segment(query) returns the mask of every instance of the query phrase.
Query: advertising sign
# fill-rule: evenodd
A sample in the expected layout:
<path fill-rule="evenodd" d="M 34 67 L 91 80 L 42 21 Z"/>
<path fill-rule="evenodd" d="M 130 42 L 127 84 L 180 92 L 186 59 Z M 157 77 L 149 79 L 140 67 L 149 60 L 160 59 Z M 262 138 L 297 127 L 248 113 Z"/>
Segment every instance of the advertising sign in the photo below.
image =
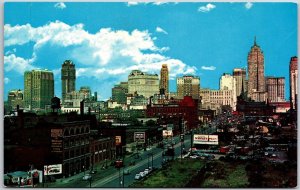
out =
<path fill-rule="evenodd" d="M 173 134 L 172 130 L 163 130 L 163 137 L 169 137 L 173 136 Z"/>
<path fill-rule="evenodd" d="M 56 152 L 58 153 L 62 152 L 63 144 L 62 135 L 63 137 L 63 130 L 61 129 L 51 129 L 51 152 Z"/>
<path fill-rule="evenodd" d="M 57 164 L 55 165 L 45 165 L 44 168 L 44 175 L 51 175 L 62 174 L 62 164 Z"/>
<path fill-rule="evenodd" d="M 121 145 L 121 136 L 115 136 L 115 140 L 116 146 Z"/>
<path fill-rule="evenodd" d="M 136 142 L 145 143 L 145 132 L 134 132 L 134 141 Z"/>
<path fill-rule="evenodd" d="M 193 140 L 194 140 L 194 144 L 201 144 L 216 145 L 218 144 L 218 135 L 199 135 L 195 134 Z"/>

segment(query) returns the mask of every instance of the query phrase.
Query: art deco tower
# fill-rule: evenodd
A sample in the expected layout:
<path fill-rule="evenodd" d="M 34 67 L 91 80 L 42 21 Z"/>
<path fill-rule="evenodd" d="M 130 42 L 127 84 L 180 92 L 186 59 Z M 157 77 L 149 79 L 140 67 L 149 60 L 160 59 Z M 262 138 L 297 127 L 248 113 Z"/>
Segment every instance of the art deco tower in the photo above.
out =
<path fill-rule="evenodd" d="M 160 76 L 160 89 L 164 89 L 165 95 L 167 95 L 169 91 L 169 73 L 168 69 L 167 64 L 163 64 L 161 69 Z"/>
<path fill-rule="evenodd" d="M 71 60 L 66 60 L 62 65 L 61 73 L 62 87 L 62 102 L 64 103 L 65 98 L 67 93 L 74 91 L 75 91 L 75 87 L 76 73 L 75 66 Z"/>
<path fill-rule="evenodd" d="M 257 44 L 256 42 L 256 38 L 255 37 L 254 44 L 251 48 L 250 52 L 248 54 L 248 95 L 252 100 L 257 101 L 266 101 L 267 97 L 267 95 L 265 87 L 264 66 L 264 57 L 263 53 L 260 48 Z"/>

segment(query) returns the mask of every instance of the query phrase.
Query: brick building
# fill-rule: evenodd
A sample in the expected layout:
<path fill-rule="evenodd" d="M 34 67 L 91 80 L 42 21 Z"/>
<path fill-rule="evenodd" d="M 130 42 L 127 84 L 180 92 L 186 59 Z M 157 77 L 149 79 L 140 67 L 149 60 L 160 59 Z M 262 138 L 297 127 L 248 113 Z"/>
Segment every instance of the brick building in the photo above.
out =
<path fill-rule="evenodd" d="M 186 120 L 186 129 L 189 130 L 199 127 L 198 126 L 199 121 L 198 116 L 198 100 L 194 99 L 190 96 L 184 96 L 182 100 L 174 100 L 174 101 L 169 103 L 169 104 L 151 104 L 147 106 L 147 108 L 146 113 L 147 117 L 159 117 L 159 118 L 172 116 L 175 117 L 182 116 L 184 120 L 185 122 Z"/>

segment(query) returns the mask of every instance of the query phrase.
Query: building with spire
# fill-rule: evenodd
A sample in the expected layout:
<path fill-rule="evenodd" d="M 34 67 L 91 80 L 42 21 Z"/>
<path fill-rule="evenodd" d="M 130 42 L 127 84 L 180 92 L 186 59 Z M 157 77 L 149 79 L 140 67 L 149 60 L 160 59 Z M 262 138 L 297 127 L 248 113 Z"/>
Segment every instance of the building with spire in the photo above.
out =
<path fill-rule="evenodd" d="M 70 60 L 65 60 L 63 64 L 62 65 L 61 73 L 62 87 L 62 100 L 63 104 L 66 98 L 66 94 L 72 92 L 73 90 L 74 92 L 76 87 L 75 85 L 76 77 L 76 73 L 75 64 Z"/>
<path fill-rule="evenodd" d="M 256 42 L 256 37 L 254 40 L 254 44 L 251 48 L 250 52 L 248 54 L 248 60 L 247 58 L 248 64 L 248 96 L 253 100 L 259 102 L 266 101 L 267 99 L 267 94 L 265 85 L 264 66 L 264 55 L 260 47 Z"/>
<path fill-rule="evenodd" d="M 298 61 L 297 56 L 295 56 L 291 58 L 289 67 L 289 71 L 290 89 L 290 99 L 291 109 L 297 109 L 297 103 L 298 85 Z"/>
<path fill-rule="evenodd" d="M 169 92 L 169 73 L 167 64 L 163 64 L 161 69 L 160 76 L 160 89 L 165 89 L 163 90 L 165 95 L 167 95 Z"/>

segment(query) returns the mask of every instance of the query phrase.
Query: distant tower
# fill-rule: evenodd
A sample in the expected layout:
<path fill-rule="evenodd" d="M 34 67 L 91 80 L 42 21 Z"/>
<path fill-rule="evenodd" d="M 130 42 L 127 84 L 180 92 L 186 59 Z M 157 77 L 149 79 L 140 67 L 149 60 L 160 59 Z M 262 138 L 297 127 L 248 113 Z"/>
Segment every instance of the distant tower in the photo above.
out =
<path fill-rule="evenodd" d="M 66 60 L 62 65 L 61 73 L 62 87 L 62 101 L 64 104 L 65 97 L 66 99 L 66 94 L 70 92 L 75 91 L 76 72 L 75 67 L 75 66 L 71 60 Z"/>
<path fill-rule="evenodd" d="M 35 109 L 45 109 L 46 104 L 47 105 L 51 105 L 51 100 L 54 96 L 54 81 L 53 72 L 46 70 L 34 70 L 30 71 L 26 71 L 24 74 L 24 103 L 26 108 Z"/>
<path fill-rule="evenodd" d="M 268 100 L 271 102 L 284 102 L 285 100 L 285 78 L 283 77 L 272 77 L 268 76 L 270 77 L 266 77 L 266 89 L 268 93 Z"/>
<path fill-rule="evenodd" d="M 257 44 L 256 42 L 256 38 L 255 37 L 254 44 L 251 48 L 250 52 L 248 54 L 248 94 L 251 99 L 255 101 L 266 101 L 267 95 L 265 87 L 264 66 L 264 57 L 263 53 L 260 48 Z"/>
<path fill-rule="evenodd" d="M 160 89 L 164 89 L 164 92 L 166 96 L 169 92 L 169 73 L 167 64 L 163 64 L 161 69 L 160 76 Z"/>
<path fill-rule="evenodd" d="M 242 68 L 234 68 L 233 72 L 233 76 L 236 80 L 236 94 L 237 96 L 241 95 L 242 91 L 242 86 L 245 87 L 246 87 L 246 70 Z M 245 92 L 245 89 L 244 90 Z"/>
<path fill-rule="evenodd" d="M 298 85 L 298 63 L 297 56 L 295 56 L 291 58 L 290 63 L 289 69 L 289 73 L 290 79 L 289 77 L 290 83 L 290 99 L 291 109 L 297 109 L 297 103 Z"/>
<path fill-rule="evenodd" d="M 178 77 L 177 80 L 177 95 L 179 99 L 183 99 L 184 96 L 192 96 L 193 99 L 199 99 L 200 83 L 200 78 L 196 76 L 184 76 L 182 77 Z"/>

